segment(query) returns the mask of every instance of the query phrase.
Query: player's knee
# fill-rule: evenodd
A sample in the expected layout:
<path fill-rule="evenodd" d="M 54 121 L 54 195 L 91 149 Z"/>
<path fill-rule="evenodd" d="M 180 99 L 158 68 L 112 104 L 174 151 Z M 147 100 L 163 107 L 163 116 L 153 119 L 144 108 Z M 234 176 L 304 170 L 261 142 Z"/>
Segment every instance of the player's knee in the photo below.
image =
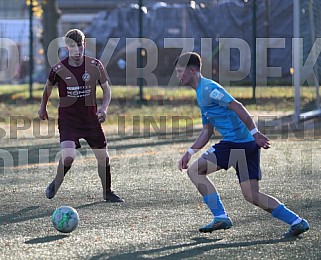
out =
<path fill-rule="evenodd" d="M 250 194 L 252 193 L 243 192 L 243 196 L 245 200 L 251 203 L 252 203 L 253 199 L 252 195 Z"/>
<path fill-rule="evenodd" d="M 187 169 L 187 174 L 190 179 L 193 179 L 194 174 L 195 175 L 194 171 L 190 168 Z"/>
<path fill-rule="evenodd" d="M 243 195 L 244 199 L 250 203 L 255 204 L 253 205 L 258 205 L 258 194 L 254 193 L 256 192 L 248 191 L 243 191 Z"/>
<path fill-rule="evenodd" d="M 110 158 L 108 157 L 100 157 L 102 158 L 97 157 L 97 161 L 99 166 L 104 167 L 110 165 Z"/>
<path fill-rule="evenodd" d="M 191 180 L 198 179 L 199 176 L 202 175 L 203 175 L 199 170 L 199 169 L 192 167 L 191 167 L 187 169 L 187 174 L 188 176 Z"/>
<path fill-rule="evenodd" d="M 200 163 L 197 161 L 196 161 L 187 169 L 187 173 L 190 179 L 195 178 L 196 178 L 200 175 L 205 175 L 207 173 L 207 169 L 206 164 Z"/>
<path fill-rule="evenodd" d="M 106 163 L 106 165 L 110 164 L 110 158 L 108 156 L 103 158 L 102 157 L 101 161 Z"/>
<path fill-rule="evenodd" d="M 110 162 L 110 160 L 109 155 L 106 149 L 93 149 L 95 154 L 95 156 L 99 164 L 102 165 L 107 164 L 107 166 Z"/>

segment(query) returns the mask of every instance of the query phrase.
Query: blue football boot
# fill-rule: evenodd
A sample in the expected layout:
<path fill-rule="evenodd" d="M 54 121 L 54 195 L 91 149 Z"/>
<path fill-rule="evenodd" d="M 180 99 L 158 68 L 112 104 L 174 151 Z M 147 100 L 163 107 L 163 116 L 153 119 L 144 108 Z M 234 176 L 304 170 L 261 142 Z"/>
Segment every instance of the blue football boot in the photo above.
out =
<path fill-rule="evenodd" d="M 308 231 L 310 228 L 309 224 L 306 219 L 301 219 L 303 220 L 299 223 L 291 226 L 289 230 L 289 231 L 284 234 L 284 237 L 294 237 L 298 236 L 303 233 Z"/>
<path fill-rule="evenodd" d="M 232 227 L 233 225 L 232 220 L 231 222 L 230 218 L 214 218 L 214 220 L 210 223 L 209 224 L 204 226 L 199 229 L 200 232 L 205 233 L 210 233 L 213 231 L 223 229 L 228 229 Z"/>

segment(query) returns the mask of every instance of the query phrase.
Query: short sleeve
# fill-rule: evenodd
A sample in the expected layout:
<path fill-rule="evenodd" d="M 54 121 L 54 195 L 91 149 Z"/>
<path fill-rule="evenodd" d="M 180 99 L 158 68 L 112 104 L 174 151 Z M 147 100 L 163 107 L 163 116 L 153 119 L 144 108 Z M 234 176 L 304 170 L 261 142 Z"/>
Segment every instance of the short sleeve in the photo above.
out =
<path fill-rule="evenodd" d="M 222 87 L 218 86 L 216 86 L 209 95 L 212 100 L 212 101 L 221 106 L 227 106 L 228 104 L 229 103 L 235 99 Z"/>
<path fill-rule="evenodd" d="M 57 74 L 56 72 L 52 67 L 49 73 L 48 78 L 48 79 L 52 85 L 55 85 L 57 83 L 58 79 L 57 78 Z"/>
<path fill-rule="evenodd" d="M 202 115 L 202 125 L 210 124 L 209 123 L 209 122 L 208 118 L 204 115 Z"/>
<path fill-rule="evenodd" d="M 99 78 L 98 80 L 100 84 L 104 84 L 108 79 L 106 70 L 101 62 L 102 61 L 98 61 L 97 67 L 99 72 Z"/>

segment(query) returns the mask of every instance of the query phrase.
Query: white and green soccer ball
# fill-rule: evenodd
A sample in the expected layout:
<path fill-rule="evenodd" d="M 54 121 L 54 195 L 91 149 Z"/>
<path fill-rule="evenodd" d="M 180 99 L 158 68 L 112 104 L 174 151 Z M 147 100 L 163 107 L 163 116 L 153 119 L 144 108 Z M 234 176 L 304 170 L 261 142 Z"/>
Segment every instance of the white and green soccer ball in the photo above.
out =
<path fill-rule="evenodd" d="M 77 228 L 79 221 L 79 216 L 76 210 L 73 208 L 69 206 L 62 206 L 58 208 L 57 208 L 52 215 L 51 219 L 54 227 L 57 231 L 64 233 L 69 233 L 73 231 Z"/>

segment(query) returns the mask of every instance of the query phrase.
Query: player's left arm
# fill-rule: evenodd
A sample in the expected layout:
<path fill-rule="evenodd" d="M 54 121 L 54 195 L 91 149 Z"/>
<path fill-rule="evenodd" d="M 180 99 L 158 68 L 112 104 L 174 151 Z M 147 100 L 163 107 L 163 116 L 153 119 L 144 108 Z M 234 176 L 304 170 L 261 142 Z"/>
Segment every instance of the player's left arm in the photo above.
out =
<path fill-rule="evenodd" d="M 243 104 L 239 102 L 237 100 L 233 100 L 227 104 L 229 109 L 234 111 L 249 130 L 253 136 L 257 144 L 261 147 L 265 149 L 271 148 L 270 147 L 269 139 L 257 129 L 257 127 L 253 119 L 248 111 L 243 105 Z"/>
<path fill-rule="evenodd" d="M 107 110 L 109 106 L 111 99 L 111 91 L 110 87 L 108 83 L 108 81 L 106 81 L 106 82 L 100 85 L 103 91 L 103 98 L 102 105 L 98 108 L 97 113 L 98 118 L 100 123 L 103 123 L 106 119 L 107 114 Z"/>

